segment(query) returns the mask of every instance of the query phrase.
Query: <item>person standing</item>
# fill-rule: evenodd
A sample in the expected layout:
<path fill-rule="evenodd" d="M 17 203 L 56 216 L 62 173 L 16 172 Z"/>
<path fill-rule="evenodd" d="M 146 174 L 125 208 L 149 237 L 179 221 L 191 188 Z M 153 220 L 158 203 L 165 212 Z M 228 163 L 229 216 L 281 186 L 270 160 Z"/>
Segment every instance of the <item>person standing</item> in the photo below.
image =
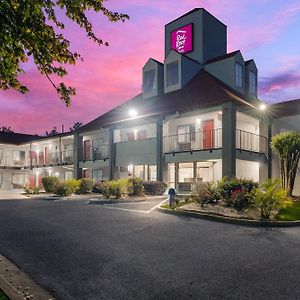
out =
<path fill-rule="evenodd" d="M 170 188 L 168 192 L 169 198 L 169 206 L 172 207 L 175 205 L 175 200 L 176 192 L 174 188 Z"/>

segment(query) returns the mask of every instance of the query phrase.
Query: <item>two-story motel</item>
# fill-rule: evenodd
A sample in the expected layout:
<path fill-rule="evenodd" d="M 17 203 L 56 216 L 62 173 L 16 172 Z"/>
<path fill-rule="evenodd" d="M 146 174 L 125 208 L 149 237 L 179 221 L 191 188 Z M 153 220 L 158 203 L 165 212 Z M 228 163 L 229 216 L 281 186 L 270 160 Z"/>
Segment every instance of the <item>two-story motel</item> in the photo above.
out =
<path fill-rule="evenodd" d="M 60 134 L 52 137 L 40 137 L 20 134 L 0 133 L 0 183 L 1 189 L 21 188 L 26 183 L 40 185 L 42 176 L 53 175 L 62 179 L 88 177 L 97 181 L 135 176 L 147 180 L 160 180 L 182 192 L 190 191 L 194 183 L 219 180 L 224 176 L 250 178 L 257 181 L 262 181 L 269 177 L 278 177 L 277 161 L 271 157 L 270 140 L 273 134 L 285 129 L 299 130 L 300 110 L 300 101 L 292 101 L 264 107 L 257 97 L 258 71 L 254 59 L 245 60 L 240 50 L 227 54 L 227 27 L 204 9 L 196 8 L 165 26 L 165 58 L 162 63 L 150 57 L 142 69 L 142 92 L 131 99 L 71 133 Z M 300 193 L 300 188 L 296 187 L 296 193 Z"/>

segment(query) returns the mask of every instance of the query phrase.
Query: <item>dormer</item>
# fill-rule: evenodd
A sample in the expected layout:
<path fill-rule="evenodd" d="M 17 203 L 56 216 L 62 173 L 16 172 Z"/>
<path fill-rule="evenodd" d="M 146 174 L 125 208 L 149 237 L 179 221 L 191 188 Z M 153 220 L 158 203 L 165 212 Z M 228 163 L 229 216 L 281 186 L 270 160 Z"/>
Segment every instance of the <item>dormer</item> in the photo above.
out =
<path fill-rule="evenodd" d="M 252 59 L 245 62 L 245 89 L 246 95 L 250 97 L 251 98 L 257 98 L 257 90 L 258 74 L 258 70 L 254 60 Z"/>
<path fill-rule="evenodd" d="M 166 58 L 164 64 L 164 91 L 165 93 L 180 89 L 186 85 L 201 69 L 201 65 L 195 61 L 173 50 L 171 50 L 169 54 Z"/>
<path fill-rule="evenodd" d="M 143 98 L 147 98 L 155 96 L 160 94 L 163 93 L 164 87 L 164 67 L 162 63 L 152 58 L 150 58 L 144 66 L 143 69 L 143 81 L 142 86 Z"/>
<path fill-rule="evenodd" d="M 205 64 L 204 68 L 212 75 L 223 82 L 230 87 L 243 95 L 245 92 L 245 62 L 242 55 L 239 50 L 207 61 Z"/>

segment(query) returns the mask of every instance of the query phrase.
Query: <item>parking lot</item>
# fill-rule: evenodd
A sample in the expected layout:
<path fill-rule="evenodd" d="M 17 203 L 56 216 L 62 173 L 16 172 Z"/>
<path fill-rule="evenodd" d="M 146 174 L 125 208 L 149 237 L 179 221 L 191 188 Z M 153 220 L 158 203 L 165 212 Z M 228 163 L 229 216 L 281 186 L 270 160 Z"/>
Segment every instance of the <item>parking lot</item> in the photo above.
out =
<path fill-rule="evenodd" d="M 278 228 L 270 229 L 246 227 L 160 213 L 154 207 L 163 200 L 118 204 L 87 204 L 87 199 L 72 201 L 8 200 L 0 201 L 0 253 L 7 257 L 39 284 L 48 290 L 58 299 L 66 300 L 131 299 L 300 299 L 299 283 L 300 269 L 299 251 L 300 245 L 299 228 Z"/>

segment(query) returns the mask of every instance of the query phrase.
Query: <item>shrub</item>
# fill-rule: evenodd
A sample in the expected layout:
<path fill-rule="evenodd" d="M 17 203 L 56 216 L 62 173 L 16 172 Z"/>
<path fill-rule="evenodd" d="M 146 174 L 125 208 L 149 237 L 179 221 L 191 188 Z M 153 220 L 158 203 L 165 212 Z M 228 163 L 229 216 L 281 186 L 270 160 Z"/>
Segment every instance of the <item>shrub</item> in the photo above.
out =
<path fill-rule="evenodd" d="M 55 193 L 57 185 L 58 185 L 59 181 L 57 177 L 53 176 L 46 176 L 42 178 L 43 187 L 47 193 Z"/>
<path fill-rule="evenodd" d="M 121 183 L 117 180 L 113 180 L 113 181 L 106 182 L 104 185 L 104 194 L 106 198 L 110 198 L 112 197 L 117 199 L 121 197 L 122 195 L 122 187 Z"/>
<path fill-rule="evenodd" d="M 39 186 L 36 186 L 32 187 L 32 193 L 35 194 L 39 194 L 39 193 L 41 189 Z"/>
<path fill-rule="evenodd" d="M 202 207 L 206 204 L 217 204 L 220 197 L 217 189 L 215 184 L 207 182 L 208 183 L 195 183 L 197 184 L 193 187 L 192 194 L 192 200 L 196 201 L 201 204 Z"/>
<path fill-rule="evenodd" d="M 167 187 L 168 186 L 164 183 L 160 181 L 144 181 L 143 184 L 144 190 L 146 195 L 162 195 Z"/>
<path fill-rule="evenodd" d="M 55 194 L 59 196 L 66 197 L 71 195 L 72 193 L 72 189 L 69 184 L 65 183 L 59 183 L 56 188 Z"/>
<path fill-rule="evenodd" d="M 94 184 L 92 179 L 85 178 L 81 178 L 83 179 L 79 180 L 79 187 L 76 192 L 80 193 L 78 194 L 83 194 L 90 193 L 92 191 Z"/>
<path fill-rule="evenodd" d="M 93 187 L 93 190 L 91 190 L 95 193 L 104 194 L 105 184 L 105 182 L 104 182 L 99 181 L 95 183 Z"/>
<path fill-rule="evenodd" d="M 252 192 L 258 187 L 258 183 L 251 180 L 234 178 L 230 179 L 225 177 L 220 181 L 218 182 L 217 187 L 220 196 L 224 201 L 227 206 L 235 207 L 236 209 L 241 210 L 246 208 L 250 206 L 252 202 L 253 196 Z"/>
<path fill-rule="evenodd" d="M 139 196 L 144 195 L 144 191 L 143 180 L 137 177 L 133 177 L 135 178 L 129 178 L 128 181 L 127 191 L 130 196 Z"/>
<path fill-rule="evenodd" d="M 25 185 L 23 188 L 25 194 L 27 195 L 31 195 L 33 192 L 32 188 L 28 185 Z"/>
<path fill-rule="evenodd" d="M 281 187 L 281 181 L 278 179 L 273 181 L 270 179 L 262 183 L 260 187 L 255 190 L 255 203 L 259 208 L 261 212 L 261 217 L 265 219 L 270 219 L 271 214 L 272 212 L 291 205 L 293 203 L 287 195 L 287 191 Z"/>
<path fill-rule="evenodd" d="M 80 185 L 80 181 L 75 179 L 68 179 L 70 180 L 66 180 L 64 183 L 68 185 L 71 188 L 72 192 L 73 193 L 74 193 L 78 190 Z"/>

